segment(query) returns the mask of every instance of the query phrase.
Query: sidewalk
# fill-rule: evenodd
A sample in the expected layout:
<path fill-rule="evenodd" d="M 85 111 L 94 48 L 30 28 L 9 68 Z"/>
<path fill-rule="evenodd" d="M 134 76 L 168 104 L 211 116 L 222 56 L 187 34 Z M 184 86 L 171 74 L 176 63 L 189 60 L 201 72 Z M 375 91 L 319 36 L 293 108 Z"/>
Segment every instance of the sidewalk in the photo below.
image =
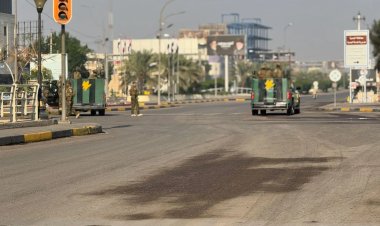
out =
<path fill-rule="evenodd" d="M 22 121 L 14 123 L 4 122 L 0 122 L 0 146 L 18 144 L 26 143 L 43 141 L 67 137 L 87 135 L 94 134 L 102 132 L 102 127 L 98 124 L 94 123 L 90 123 L 58 124 L 58 120 L 41 120 L 39 121 Z"/>
<path fill-rule="evenodd" d="M 361 103 L 352 103 L 354 104 L 346 103 L 336 103 L 336 105 L 334 105 L 334 103 L 317 108 L 319 109 L 317 110 L 328 111 L 347 112 L 380 112 L 380 103 L 365 103 L 367 104 Z"/>

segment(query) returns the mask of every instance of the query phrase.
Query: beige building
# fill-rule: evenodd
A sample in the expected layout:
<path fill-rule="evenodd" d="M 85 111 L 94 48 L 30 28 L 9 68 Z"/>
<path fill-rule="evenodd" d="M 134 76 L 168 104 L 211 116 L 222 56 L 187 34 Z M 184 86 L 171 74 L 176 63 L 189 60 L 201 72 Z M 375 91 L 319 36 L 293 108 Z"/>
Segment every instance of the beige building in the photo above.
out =
<path fill-rule="evenodd" d="M 114 58 L 116 60 L 124 58 L 132 51 L 150 51 L 153 53 L 159 53 L 159 39 L 143 39 L 121 40 L 113 40 L 113 54 L 116 55 Z M 161 53 L 170 53 L 171 51 L 175 51 L 178 46 L 179 54 L 188 56 L 196 59 L 200 58 L 198 48 L 199 40 L 196 38 L 189 38 L 175 39 L 169 38 L 171 39 L 161 39 Z"/>
<path fill-rule="evenodd" d="M 104 65 L 104 58 L 105 58 L 104 54 L 96 53 L 89 53 L 86 55 L 87 59 L 87 60 L 84 66 L 89 72 L 91 77 L 96 71 L 101 70 L 103 69 Z"/>
<path fill-rule="evenodd" d="M 125 92 L 127 89 L 127 87 L 122 87 L 123 63 L 123 59 L 128 59 L 128 54 L 134 51 L 150 51 L 153 53 L 159 53 L 159 39 L 119 39 L 113 41 L 113 52 L 112 57 L 114 64 L 114 71 L 111 76 L 111 80 L 108 87 L 110 93 L 112 93 L 117 96 L 125 96 Z M 207 53 L 206 48 L 200 48 L 198 47 L 203 46 L 202 39 L 194 38 L 185 38 L 175 39 L 171 38 L 167 39 L 161 39 L 161 54 L 175 53 L 178 47 L 178 54 L 186 56 L 195 60 L 207 60 Z"/>

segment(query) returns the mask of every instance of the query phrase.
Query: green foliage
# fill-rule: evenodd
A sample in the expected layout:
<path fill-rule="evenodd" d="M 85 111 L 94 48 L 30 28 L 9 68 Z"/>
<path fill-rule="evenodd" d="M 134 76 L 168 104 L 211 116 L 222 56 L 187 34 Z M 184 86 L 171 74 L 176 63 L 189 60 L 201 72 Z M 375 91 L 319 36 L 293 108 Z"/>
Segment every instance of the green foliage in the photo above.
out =
<path fill-rule="evenodd" d="M 325 92 L 327 92 L 329 88 L 333 87 L 332 86 L 332 83 L 330 79 L 328 78 L 322 78 L 318 81 L 319 83 L 319 89 L 320 89 Z"/>
<path fill-rule="evenodd" d="M 378 71 L 380 68 L 380 20 L 378 21 L 374 20 L 373 24 L 370 30 L 370 40 L 372 44 L 373 48 L 372 54 L 376 59 L 376 65 L 375 67 Z"/>
<path fill-rule="evenodd" d="M 161 64 L 160 69 L 158 64 L 159 60 L 159 54 L 153 54 L 149 51 L 137 52 L 133 51 L 125 62 L 121 72 L 122 80 L 121 88 L 133 81 L 138 81 L 140 91 L 147 89 L 155 88 L 157 91 L 158 78 L 158 74 L 160 74 L 161 82 L 161 87 L 168 82 L 168 77 L 170 72 L 172 81 L 176 81 L 176 77 L 178 72 L 179 82 L 178 86 L 181 93 L 193 93 L 201 91 L 201 82 L 204 78 L 204 69 L 202 69 L 207 67 L 207 63 L 202 66 L 202 62 L 196 62 L 181 55 L 174 54 L 170 55 L 162 53 L 160 58 Z M 172 74 L 174 66 L 174 76 Z"/>
<path fill-rule="evenodd" d="M 247 81 L 248 77 L 252 77 L 255 73 L 255 72 L 258 68 L 258 64 L 255 64 L 250 61 L 247 61 L 241 60 L 237 62 L 237 69 L 236 71 L 237 73 L 240 77 L 240 87 L 249 87 L 250 83 L 247 83 Z"/>
<path fill-rule="evenodd" d="M 306 93 L 304 92 L 308 92 L 311 89 L 313 81 L 312 78 L 310 78 L 306 72 L 302 72 L 296 77 L 295 82 L 295 86 L 301 88 L 301 92 Z"/>
<path fill-rule="evenodd" d="M 200 92 L 201 88 L 200 84 L 204 77 L 203 78 L 204 71 L 201 64 L 198 62 L 194 62 L 193 60 L 185 58 L 184 56 L 179 56 L 179 86 L 183 92 L 188 93 L 195 93 Z"/>
<path fill-rule="evenodd" d="M 323 91 L 327 93 L 328 89 L 332 87 L 332 83 L 329 78 L 327 74 L 317 70 L 315 71 L 306 72 L 304 71 L 299 73 L 294 76 L 295 84 L 296 87 L 300 87 L 302 92 L 305 93 L 309 92 L 310 89 L 313 88 L 313 82 L 316 81 L 318 82 L 318 88 Z"/>
<path fill-rule="evenodd" d="M 71 37 L 69 33 L 65 34 L 66 45 L 65 43 L 66 51 L 67 55 L 68 53 L 68 71 L 70 74 L 74 72 L 77 67 L 81 68 L 82 70 L 84 69 L 83 65 L 87 60 L 86 54 L 91 52 L 91 48 L 90 50 L 87 45 L 81 45 L 80 41 L 76 38 L 75 37 Z M 53 44 L 52 47 L 52 53 L 61 53 L 61 35 L 54 32 L 52 35 Z M 46 37 L 43 41 L 42 49 L 42 53 L 49 53 L 50 51 L 50 37 Z M 85 75 L 85 71 L 80 71 L 84 73 Z"/>
<path fill-rule="evenodd" d="M 139 91 L 143 91 L 145 83 L 146 84 L 153 84 L 152 80 L 150 75 L 151 75 L 152 68 L 150 66 L 153 61 L 153 56 L 151 52 L 149 51 L 144 50 L 143 52 L 137 51 L 139 52 L 131 51 L 133 52 L 129 55 L 128 60 L 124 61 L 124 65 L 122 75 L 123 77 L 121 87 L 124 87 L 133 81 L 138 81 L 138 87 Z"/>
<path fill-rule="evenodd" d="M 215 88 L 215 80 L 213 79 L 210 79 L 206 80 L 202 82 L 201 81 L 200 88 L 203 90 L 211 89 Z M 223 87 L 224 87 L 224 79 L 222 78 L 217 78 L 217 86 L 218 88 Z"/>
<path fill-rule="evenodd" d="M 22 73 L 23 80 L 26 81 L 33 80 L 37 80 L 38 78 L 37 79 L 38 74 L 38 70 L 36 69 L 32 70 L 31 70 L 30 76 L 28 73 Z M 43 66 L 41 71 L 42 75 L 42 80 L 46 80 L 49 81 L 53 79 L 52 72 L 51 70 L 44 67 Z"/>

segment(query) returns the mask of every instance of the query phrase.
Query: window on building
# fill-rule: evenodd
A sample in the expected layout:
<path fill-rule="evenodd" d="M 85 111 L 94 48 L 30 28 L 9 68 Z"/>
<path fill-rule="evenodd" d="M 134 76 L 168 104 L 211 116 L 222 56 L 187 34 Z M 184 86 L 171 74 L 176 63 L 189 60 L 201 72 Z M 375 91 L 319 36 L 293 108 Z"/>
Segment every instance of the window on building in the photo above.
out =
<path fill-rule="evenodd" d="M 4 26 L 4 36 L 7 36 L 7 28 L 8 27 Z"/>

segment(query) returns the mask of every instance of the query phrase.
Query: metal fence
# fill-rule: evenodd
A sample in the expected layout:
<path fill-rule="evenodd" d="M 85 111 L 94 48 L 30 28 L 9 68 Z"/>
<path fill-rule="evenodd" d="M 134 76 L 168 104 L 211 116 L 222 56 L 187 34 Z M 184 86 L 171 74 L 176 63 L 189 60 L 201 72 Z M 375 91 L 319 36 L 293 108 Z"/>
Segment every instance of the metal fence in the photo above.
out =
<path fill-rule="evenodd" d="M 39 84 L 13 84 L 11 85 L 0 85 L 0 114 L 1 118 L 5 118 L 9 117 L 9 122 L 17 122 L 20 118 L 25 119 L 38 120 L 38 96 Z"/>

